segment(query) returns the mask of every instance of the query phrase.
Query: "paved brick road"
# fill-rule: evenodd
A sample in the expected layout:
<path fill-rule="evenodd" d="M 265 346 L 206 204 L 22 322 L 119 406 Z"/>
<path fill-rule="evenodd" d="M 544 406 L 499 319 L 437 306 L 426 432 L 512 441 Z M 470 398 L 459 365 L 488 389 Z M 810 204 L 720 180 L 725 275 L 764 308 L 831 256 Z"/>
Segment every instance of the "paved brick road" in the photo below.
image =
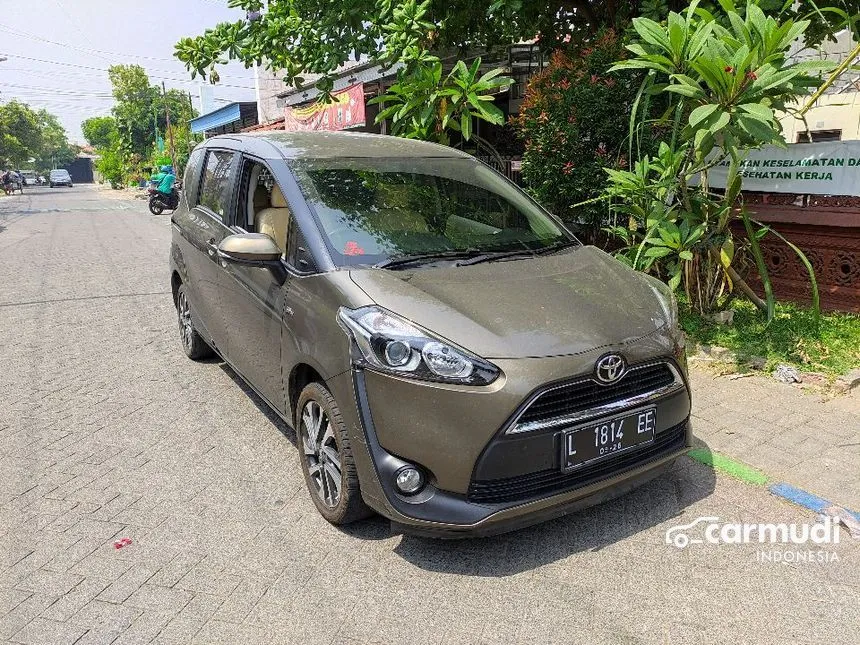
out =
<path fill-rule="evenodd" d="M 860 544 L 847 537 L 831 550 L 840 560 L 826 564 L 758 563 L 755 546 L 693 546 L 682 551 L 662 543 L 666 528 L 708 515 L 739 522 L 812 521 L 808 514 L 757 489 L 726 478 L 685 459 L 672 472 L 622 499 L 542 526 L 491 539 L 450 543 L 391 536 L 383 520 L 371 520 L 341 532 L 320 519 L 304 490 L 291 431 L 264 411 L 221 363 L 191 363 L 181 354 L 167 285 L 168 217 L 149 217 L 142 204 L 103 199 L 93 188 L 70 189 L 35 189 L 22 197 L 0 198 L 0 574 L 0 641 L 19 643 L 493 643 L 497 642 L 760 643 L 817 642 L 824 638 L 851 641 L 860 629 Z M 118 551 L 111 544 L 124 536 L 134 543 Z"/>
<path fill-rule="evenodd" d="M 712 450 L 730 455 L 765 472 L 776 481 L 785 481 L 821 496 L 836 504 L 860 511 L 860 388 L 856 388 L 847 395 L 831 398 L 812 393 L 805 393 L 794 387 L 779 383 L 772 378 L 752 377 L 735 380 L 703 370 L 692 370 L 692 381 L 695 394 L 694 419 L 697 434 Z"/>

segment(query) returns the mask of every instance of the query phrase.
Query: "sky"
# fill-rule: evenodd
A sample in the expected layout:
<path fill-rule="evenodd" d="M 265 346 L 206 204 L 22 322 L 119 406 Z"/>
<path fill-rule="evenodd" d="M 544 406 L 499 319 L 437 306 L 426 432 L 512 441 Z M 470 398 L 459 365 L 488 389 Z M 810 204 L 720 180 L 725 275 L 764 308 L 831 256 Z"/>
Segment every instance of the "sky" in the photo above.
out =
<path fill-rule="evenodd" d="M 227 0 L 172 0 L 168 2 L 144 2 L 132 0 L 0 0 L 0 58 L 7 57 L 0 65 L 0 103 L 15 99 L 56 114 L 67 132 L 71 142 L 84 144 L 79 124 L 89 117 L 109 115 L 113 103 L 107 69 L 112 64 L 138 64 L 146 68 L 152 83 L 191 92 L 197 106 L 200 79 L 192 80 L 184 65 L 173 57 L 173 46 L 182 37 L 195 36 L 219 22 L 240 19 L 243 13 L 227 7 Z M 255 99 L 253 71 L 235 63 L 219 68 L 221 82 L 213 89 L 217 107 L 231 101 L 251 101 Z"/>

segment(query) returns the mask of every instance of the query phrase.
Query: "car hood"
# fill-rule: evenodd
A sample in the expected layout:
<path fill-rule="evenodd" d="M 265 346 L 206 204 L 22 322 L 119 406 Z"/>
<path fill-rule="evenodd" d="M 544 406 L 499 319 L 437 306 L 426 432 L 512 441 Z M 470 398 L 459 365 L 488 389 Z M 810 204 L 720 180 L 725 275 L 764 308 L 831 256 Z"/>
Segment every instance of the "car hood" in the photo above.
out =
<path fill-rule="evenodd" d="M 408 319 L 454 343 L 486 358 L 520 358 L 571 355 L 606 346 L 628 343 L 654 332 L 667 324 L 666 314 L 646 277 L 632 270 L 595 247 L 578 247 L 558 254 L 525 259 L 491 262 L 461 267 L 429 267 L 413 270 L 360 269 L 350 271 L 351 278 L 375 303 Z"/>

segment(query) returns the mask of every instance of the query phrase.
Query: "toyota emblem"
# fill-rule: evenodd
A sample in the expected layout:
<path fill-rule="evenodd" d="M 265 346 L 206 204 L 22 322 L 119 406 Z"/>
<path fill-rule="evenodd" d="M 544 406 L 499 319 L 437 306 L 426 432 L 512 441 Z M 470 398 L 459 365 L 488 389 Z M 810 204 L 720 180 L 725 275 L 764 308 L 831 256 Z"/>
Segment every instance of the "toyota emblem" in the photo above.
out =
<path fill-rule="evenodd" d="M 616 382 L 626 373 L 627 365 L 625 359 L 621 356 L 617 354 L 607 354 L 599 359 L 596 363 L 595 368 L 595 374 L 598 381 L 604 384 L 610 384 Z"/>

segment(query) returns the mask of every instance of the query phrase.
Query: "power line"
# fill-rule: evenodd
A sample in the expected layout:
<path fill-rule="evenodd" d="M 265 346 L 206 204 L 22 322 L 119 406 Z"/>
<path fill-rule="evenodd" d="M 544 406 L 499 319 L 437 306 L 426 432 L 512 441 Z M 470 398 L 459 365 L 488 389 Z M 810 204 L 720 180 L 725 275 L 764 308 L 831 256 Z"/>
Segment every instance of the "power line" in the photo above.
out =
<path fill-rule="evenodd" d="M 13 95 L 6 98 L 6 102 L 13 100 L 22 103 L 55 103 L 65 105 L 73 105 L 77 107 L 90 106 L 100 109 L 111 109 L 110 103 L 95 103 L 100 100 L 87 97 L 76 99 L 72 97 L 58 97 Z"/>
<path fill-rule="evenodd" d="M 43 59 L 21 55 L 8 53 L 4 53 L 3 55 L 13 58 L 72 68 L 104 72 L 108 72 L 108 68 L 103 68 Z M 160 76 L 149 71 L 144 68 L 148 76 L 154 79 L 186 84 L 198 85 L 200 81 L 189 79 L 178 79 L 166 76 Z M 215 87 L 221 87 L 235 89 L 255 90 L 254 87 L 222 83 L 218 83 Z"/>
<path fill-rule="evenodd" d="M 166 62 L 174 62 L 170 59 L 124 53 L 120 53 L 82 47 L 67 43 L 56 41 L 34 34 L 0 23 L 0 31 L 4 31 L 15 36 L 32 39 L 90 54 L 97 55 L 101 57 L 106 55 L 111 57 L 124 59 L 133 58 Z"/>
<path fill-rule="evenodd" d="M 0 31 L 4 31 L 16 36 L 26 38 L 31 38 L 60 46 L 77 50 L 86 53 L 93 53 L 108 54 L 114 57 L 123 60 L 130 58 L 136 58 L 155 61 L 173 63 L 181 62 L 175 58 L 165 58 L 123 53 L 109 52 L 102 50 L 91 49 L 79 47 L 71 44 L 52 40 L 14 28 L 0 24 Z M 226 78 L 246 79 L 246 77 L 234 75 L 224 75 L 220 75 Z M 53 62 L 55 64 L 64 64 L 57 62 Z M 152 70 L 157 72 L 165 70 Z M 53 61 L 41 61 L 44 62 L 51 62 Z"/>
<path fill-rule="evenodd" d="M 109 93 L 81 92 L 75 90 L 61 89 L 49 87 L 41 87 L 0 82 L 0 87 L 8 87 L 18 89 L 22 89 L 58 95 L 79 96 L 85 96 L 113 99 L 113 95 Z"/>

